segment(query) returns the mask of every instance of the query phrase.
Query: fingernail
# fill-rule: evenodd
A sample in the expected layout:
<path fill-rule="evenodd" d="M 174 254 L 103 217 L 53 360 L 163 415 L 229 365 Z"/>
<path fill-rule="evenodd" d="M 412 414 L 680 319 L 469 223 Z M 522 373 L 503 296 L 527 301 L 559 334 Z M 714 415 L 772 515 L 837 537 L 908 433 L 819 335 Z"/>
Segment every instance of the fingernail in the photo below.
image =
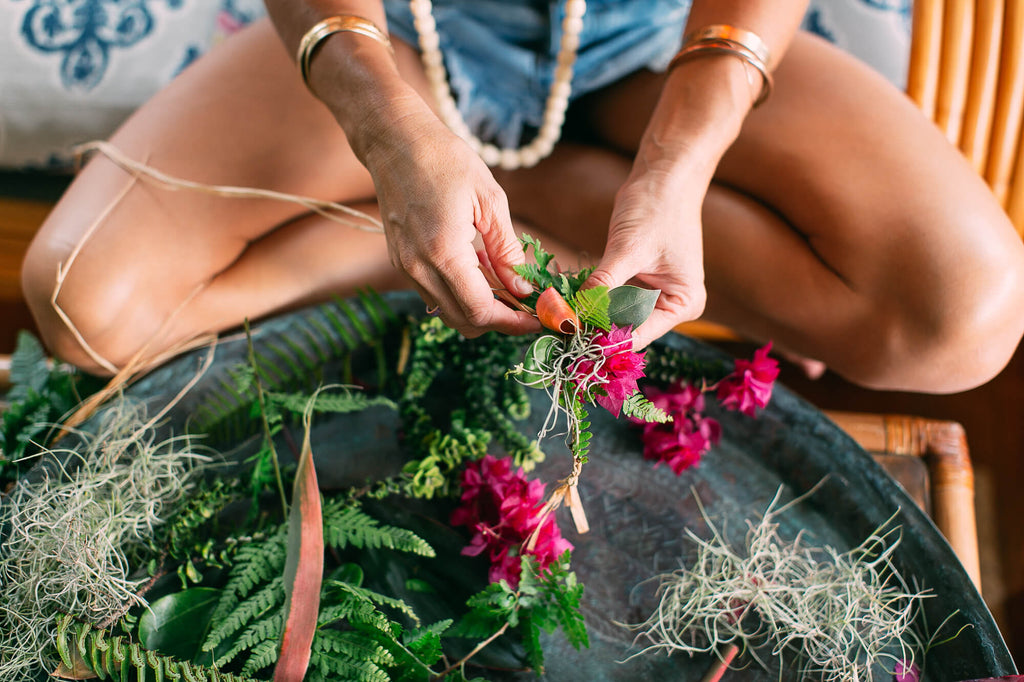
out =
<path fill-rule="evenodd" d="M 532 285 L 524 278 L 518 275 L 514 280 L 513 284 L 521 296 L 524 296 L 532 293 L 533 289 Z"/>

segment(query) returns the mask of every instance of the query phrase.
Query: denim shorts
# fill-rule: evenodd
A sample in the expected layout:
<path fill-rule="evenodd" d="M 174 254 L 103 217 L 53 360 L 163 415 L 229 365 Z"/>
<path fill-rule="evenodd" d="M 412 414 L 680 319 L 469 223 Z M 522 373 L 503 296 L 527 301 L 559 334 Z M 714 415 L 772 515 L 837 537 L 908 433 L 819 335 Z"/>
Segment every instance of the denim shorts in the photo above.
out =
<path fill-rule="evenodd" d="M 560 48 L 565 0 L 434 0 L 434 16 L 451 88 L 463 118 L 479 138 L 505 148 L 527 143 L 541 123 Z M 691 0 L 588 0 L 572 82 L 571 100 L 609 84 L 643 68 L 663 71 L 679 47 Z M 384 0 L 390 34 L 418 48 L 418 40 L 407 0 Z"/>

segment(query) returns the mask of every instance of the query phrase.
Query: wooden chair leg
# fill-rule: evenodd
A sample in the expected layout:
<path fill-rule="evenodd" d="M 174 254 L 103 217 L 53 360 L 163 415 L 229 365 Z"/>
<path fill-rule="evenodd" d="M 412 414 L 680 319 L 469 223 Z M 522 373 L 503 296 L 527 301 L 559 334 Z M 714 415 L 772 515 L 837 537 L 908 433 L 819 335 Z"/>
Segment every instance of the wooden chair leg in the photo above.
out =
<path fill-rule="evenodd" d="M 826 411 L 827 415 L 869 452 L 910 456 L 922 458 L 928 468 L 933 519 L 954 550 L 974 584 L 981 589 L 980 566 L 974 498 L 974 479 L 965 430 L 960 423 L 905 415 L 888 415 L 834 411 Z"/>

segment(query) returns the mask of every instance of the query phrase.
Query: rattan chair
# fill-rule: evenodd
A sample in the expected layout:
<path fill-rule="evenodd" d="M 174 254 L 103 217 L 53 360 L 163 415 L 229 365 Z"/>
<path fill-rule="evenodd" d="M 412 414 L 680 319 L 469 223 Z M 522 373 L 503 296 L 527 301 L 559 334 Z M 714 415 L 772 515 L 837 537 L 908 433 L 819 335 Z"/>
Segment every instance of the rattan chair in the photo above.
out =
<path fill-rule="evenodd" d="M 913 8 L 913 28 L 907 82 L 907 93 L 965 155 L 987 182 L 1020 233 L 1024 236 L 1024 139 L 1021 134 L 1024 117 L 1024 0 L 915 0 Z"/>

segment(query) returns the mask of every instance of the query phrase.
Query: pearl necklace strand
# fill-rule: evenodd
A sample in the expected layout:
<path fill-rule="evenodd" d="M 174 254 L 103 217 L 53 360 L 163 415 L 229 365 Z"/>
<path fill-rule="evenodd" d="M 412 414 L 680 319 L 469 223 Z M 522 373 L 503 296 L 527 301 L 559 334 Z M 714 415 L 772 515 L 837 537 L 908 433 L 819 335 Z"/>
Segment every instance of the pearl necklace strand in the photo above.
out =
<path fill-rule="evenodd" d="M 492 144 L 484 143 L 472 133 L 459 112 L 451 92 L 439 45 L 440 41 L 433 16 L 431 0 L 410 0 L 410 7 L 418 37 L 423 63 L 432 92 L 439 106 L 441 118 L 450 129 L 469 144 L 489 166 L 498 166 L 507 170 L 532 166 L 550 154 L 561 133 L 570 94 L 573 68 L 577 55 L 586 7 L 586 0 L 567 0 L 562 25 L 562 35 L 553 82 L 546 104 L 542 124 L 535 138 L 528 144 L 518 149 L 502 149 Z"/>

